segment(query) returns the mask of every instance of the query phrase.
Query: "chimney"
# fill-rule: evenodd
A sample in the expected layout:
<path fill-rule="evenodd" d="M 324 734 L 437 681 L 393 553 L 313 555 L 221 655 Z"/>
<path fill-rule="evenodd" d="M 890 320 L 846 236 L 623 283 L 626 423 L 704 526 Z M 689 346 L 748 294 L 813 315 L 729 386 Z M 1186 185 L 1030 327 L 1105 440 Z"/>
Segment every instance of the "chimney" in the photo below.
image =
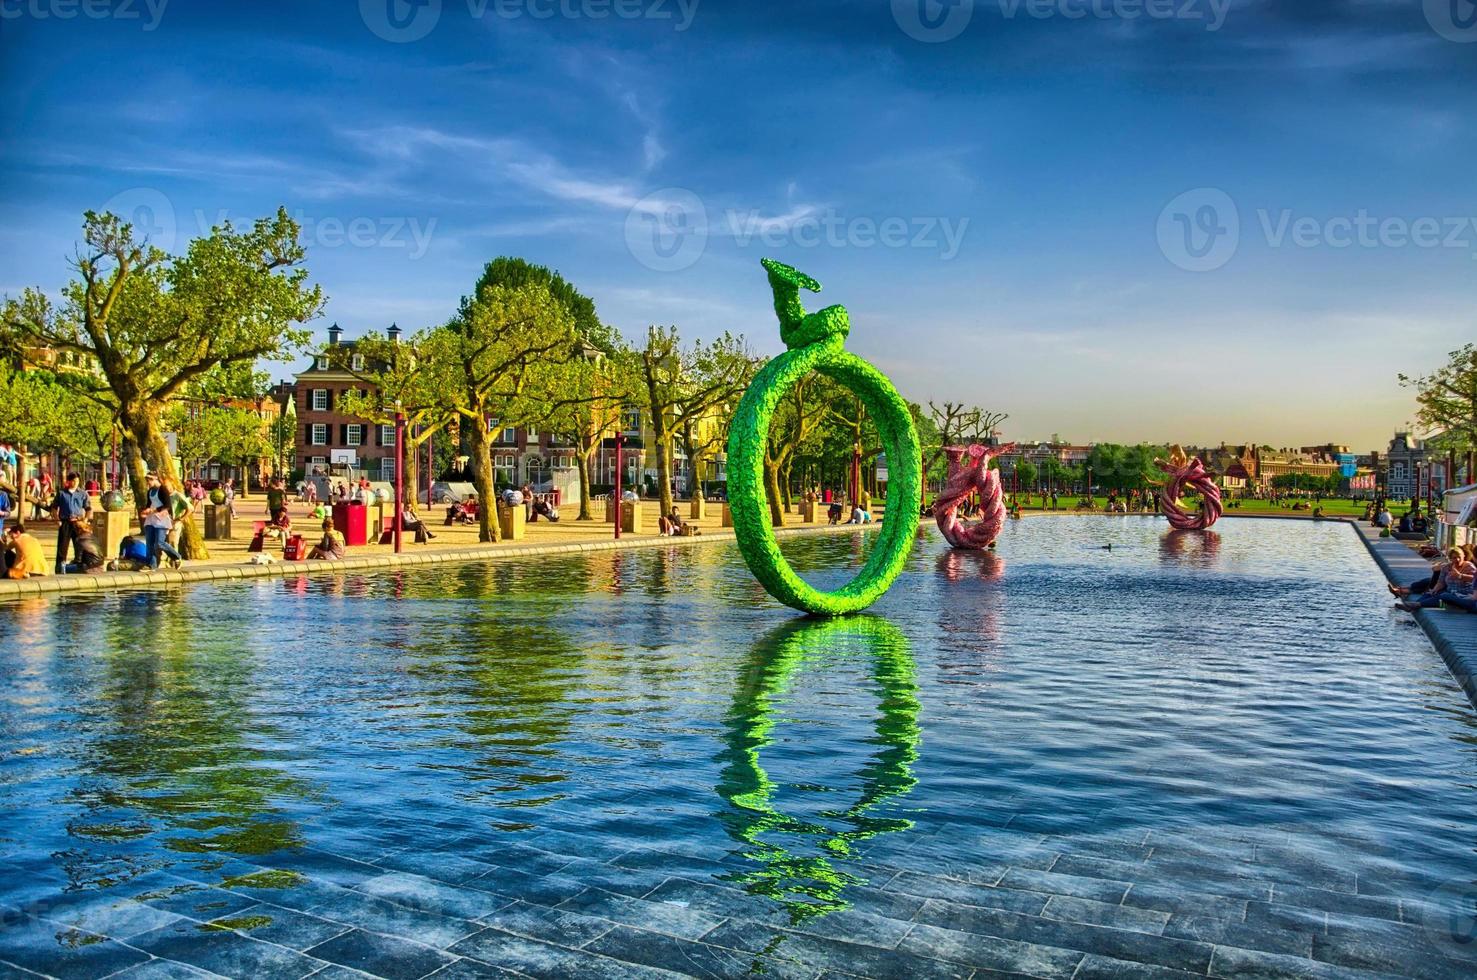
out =
<path fill-rule="evenodd" d="M 330 346 L 339 346 L 342 330 L 335 321 L 328 330 L 328 337 Z"/>
<path fill-rule="evenodd" d="M 398 344 L 401 336 L 401 330 L 396 323 L 392 323 L 387 332 L 389 341 Z"/>

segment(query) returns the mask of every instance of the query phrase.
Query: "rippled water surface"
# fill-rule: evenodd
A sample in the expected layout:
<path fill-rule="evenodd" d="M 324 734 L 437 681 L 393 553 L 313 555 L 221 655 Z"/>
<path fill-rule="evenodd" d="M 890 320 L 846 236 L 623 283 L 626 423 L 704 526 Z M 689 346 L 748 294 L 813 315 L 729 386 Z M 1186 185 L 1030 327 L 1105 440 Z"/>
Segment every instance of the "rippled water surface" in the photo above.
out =
<path fill-rule="evenodd" d="M 1050 976 L 1121 961 L 1199 972 L 1280 956 L 1414 975 L 1462 963 L 1465 950 L 1419 913 L 1466 889 L 1477 871 L 1477 737 L 1472 710 L 1424 636 L 1388 610 L 1383 580 L 1347 526 L 1228 520 L 1217 535 L 1171 534 L 1150 519 L 1085 518 L 1016 522 L 991 556 L 951 553 L 924 530 L 907 571 L 871 616 L 837 622 L 803 621 L 766 598 L 729 545 L 33 601 L 0 607 L 4 696 L 0 704 L 0 904 L 9 906 L 0 959 L 43 971 L 100 975 L 162 956 L 227 974 L 306 973 L 330 962 L 406 976 L 493 963 L 536 975 L 613 975 L 656 967 L 694 973 L 915 975 L 924 962 L 959 977 L 980 966 Z M 838 585 L 867 545 L 859 534 L 791 539 L 785 549 L 813 582 Z M 1113 944 L 1122 934 L 1183 943 L 1184 963 Z M 1024 966 L 978 961 L 1006 948 L 983 935 L 1050 950 Z M 952 949 L 963 934 L 982 949 Z"/>

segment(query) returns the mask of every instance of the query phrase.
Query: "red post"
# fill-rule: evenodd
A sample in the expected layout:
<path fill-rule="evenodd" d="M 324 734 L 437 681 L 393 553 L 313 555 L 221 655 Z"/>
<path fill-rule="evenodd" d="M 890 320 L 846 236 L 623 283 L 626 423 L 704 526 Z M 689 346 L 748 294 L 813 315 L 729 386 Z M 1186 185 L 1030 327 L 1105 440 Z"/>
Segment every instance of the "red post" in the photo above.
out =
<path fill-rule="evenodd" d="M 614 539 L 620 539 L 622 530 L 623 508 L 622 504 L 623 458 L 623 439 L 621 431 L 617 431 L 615 437 L 615 478 L 612 496 L 612 505 L 615 509 L 614 522 Z"/>
<path fill-rule="evenodd" d="M 404 504 L 405 500 L 403 475 L 405 455 L 404 451 L 405 419 L 403 412 L 397 411 L 395 421 L 395 448 L 396 456 L 395 479 L 395 512 L 392 525 L 394 553 L 402 552 L 402 539 Z"/>

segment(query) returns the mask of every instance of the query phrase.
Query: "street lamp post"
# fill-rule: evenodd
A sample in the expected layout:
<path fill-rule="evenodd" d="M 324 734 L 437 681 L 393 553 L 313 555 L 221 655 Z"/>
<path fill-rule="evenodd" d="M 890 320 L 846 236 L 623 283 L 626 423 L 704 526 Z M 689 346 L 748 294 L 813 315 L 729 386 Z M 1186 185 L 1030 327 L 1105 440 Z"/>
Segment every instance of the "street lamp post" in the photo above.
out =
<path fill-rule="evenodd" d="M 393 518 L 393 542 L 394 552 L 398 554 L 402 551 L 403 513 L 404 511 L 404 484 L 403 480 L 404 460 L 405 417 L 397 401 L 395 420 L 395 512 Z"/>
<path fill-rule="evenodd" d="M 614 539 L 621 539 L 623 510 L 622 498 L 623 462 L 623 434 L 618 430 L 615 435 L 615 477 L 612 495 L 612 505 L 615 511 L 614 516 Z"/>
<path fill-rule="evenodd" d="M 426 504 L 428 513 L 433 504 L 432 495 L 434 479 L 434 429 L 427 436 L 427 463 L 426 467 L 427 481 L 427 491 Z"/>

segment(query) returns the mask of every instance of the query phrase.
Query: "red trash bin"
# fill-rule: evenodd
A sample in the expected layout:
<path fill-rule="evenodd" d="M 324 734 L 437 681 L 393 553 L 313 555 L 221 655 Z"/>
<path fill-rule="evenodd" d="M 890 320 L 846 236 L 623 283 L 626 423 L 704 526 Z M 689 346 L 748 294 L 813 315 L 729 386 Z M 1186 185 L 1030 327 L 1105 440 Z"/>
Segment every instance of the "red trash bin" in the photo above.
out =
<path fill-rule="evenodd" d="M 551 490 L 552 498 L 552 506 L 557 509 L 561 503 L 562 490 L 556 487 Z"/>
<path fill-rule="evenodd" d="M 343 535 L 347 546 L 362 546 L 368 544 L 367 514 L 368 508 L 360 502 L 336 502 L 333 507 L 333 518 L 335 527 Z"/>

